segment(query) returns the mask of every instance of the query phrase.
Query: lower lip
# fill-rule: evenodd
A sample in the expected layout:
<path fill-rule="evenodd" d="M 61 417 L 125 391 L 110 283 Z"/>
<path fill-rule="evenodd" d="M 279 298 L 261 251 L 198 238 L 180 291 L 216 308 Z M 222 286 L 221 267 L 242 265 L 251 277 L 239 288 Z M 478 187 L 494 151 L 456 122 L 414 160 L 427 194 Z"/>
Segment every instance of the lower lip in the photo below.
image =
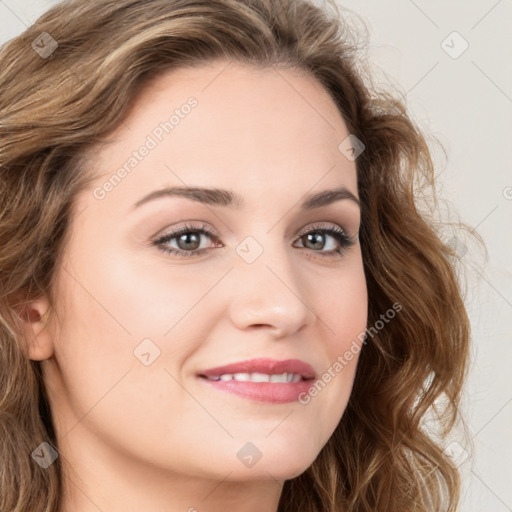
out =
<path fill-rule="evenodd" d="M 307 393 L 312 384 L 312 380 L 305 380 L 297 382 L 286 383 L 257 382 L 229 380 L 231 381 L 216 381 L 200 377 L 200 379 L 211 385 L 216 389 L 230 393 L 233 393 L 250 400 L 272 403 L 288 403 L 298 401 L 299 396 L 303 393 Z"/>

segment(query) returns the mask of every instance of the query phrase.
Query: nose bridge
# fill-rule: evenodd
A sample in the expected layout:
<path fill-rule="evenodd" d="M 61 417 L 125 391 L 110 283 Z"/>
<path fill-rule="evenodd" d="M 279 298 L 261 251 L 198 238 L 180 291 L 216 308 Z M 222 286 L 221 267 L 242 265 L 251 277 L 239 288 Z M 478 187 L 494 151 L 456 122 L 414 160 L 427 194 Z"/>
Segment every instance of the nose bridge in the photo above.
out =
<path fill-rule="evenodd" d="M 290 334 L 313 321 L 315 315 L 305 295 L 305 290 L 300 281 L 300 276 L 290 257 L 290 252 L 284 243 L 274 240 L 278 232 L 267 234 L 246 237 L 236 248 L 235 270 L 232 277 L 235 282 L 231 307 L 231 314 L 233 322 L 241 328 L 251 325 L 268 325 L 280 331 L 281 335 Z"/>

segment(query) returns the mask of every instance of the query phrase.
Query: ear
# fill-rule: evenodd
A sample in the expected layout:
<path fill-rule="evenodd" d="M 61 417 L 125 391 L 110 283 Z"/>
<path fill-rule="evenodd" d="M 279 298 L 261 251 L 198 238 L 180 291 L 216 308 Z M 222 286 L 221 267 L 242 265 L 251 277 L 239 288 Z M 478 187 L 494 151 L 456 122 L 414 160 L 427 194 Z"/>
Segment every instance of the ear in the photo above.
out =
<path fill-rule="evenodd" d="M 26 345 L 26 354 L 29 359 L 34 360 L 44 360 L 50 358 L 53 354 L 53 341 L 49 331 L 47 323 L 50 310 L 50 305 L 47 296 L 43 295 L 38 298 L 29 302 L 18 305 L 17 311 L 23 323 Z"/>

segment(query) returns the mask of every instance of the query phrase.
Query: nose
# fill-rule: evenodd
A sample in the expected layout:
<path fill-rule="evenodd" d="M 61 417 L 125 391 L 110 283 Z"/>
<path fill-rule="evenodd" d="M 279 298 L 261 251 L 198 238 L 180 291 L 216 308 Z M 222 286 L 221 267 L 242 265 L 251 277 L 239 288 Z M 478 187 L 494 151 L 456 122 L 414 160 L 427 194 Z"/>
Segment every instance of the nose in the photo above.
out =
<path fill-rule="evenodd" d="M 313 305 L 308 303 L 306 284 L 292 264 L 288 255 L 283 251 L 276 251 L 270 256 L 269 251 L 265 251 L 255 262 L 248 263 L 240 259 L 231 275 L 233 294 L 230 303 L 230 316 L 233 323 L 236 327 L 242 330 L 250 328 L 268 328 L 276 339 L 290 336 L 306 326 L 313 325 L 317 318 Z"/>

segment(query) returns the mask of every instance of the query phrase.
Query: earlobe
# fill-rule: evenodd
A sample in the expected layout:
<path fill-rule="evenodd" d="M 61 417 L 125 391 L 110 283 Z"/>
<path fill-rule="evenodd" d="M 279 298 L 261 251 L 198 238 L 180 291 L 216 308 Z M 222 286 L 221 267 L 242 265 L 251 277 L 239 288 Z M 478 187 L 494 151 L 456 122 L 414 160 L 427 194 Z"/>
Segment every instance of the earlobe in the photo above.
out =
<path fill-rule="evenodd" d="M 27 357 L 32 360 L 44 360 L 50 358 L 53 353 L 53 345 L 47 323 L 50 310 L 49 300 L 44 295 L 36 299 L 18 306 L 17 311 L 23 323 L 25 339 L 25 348 Z"/>

